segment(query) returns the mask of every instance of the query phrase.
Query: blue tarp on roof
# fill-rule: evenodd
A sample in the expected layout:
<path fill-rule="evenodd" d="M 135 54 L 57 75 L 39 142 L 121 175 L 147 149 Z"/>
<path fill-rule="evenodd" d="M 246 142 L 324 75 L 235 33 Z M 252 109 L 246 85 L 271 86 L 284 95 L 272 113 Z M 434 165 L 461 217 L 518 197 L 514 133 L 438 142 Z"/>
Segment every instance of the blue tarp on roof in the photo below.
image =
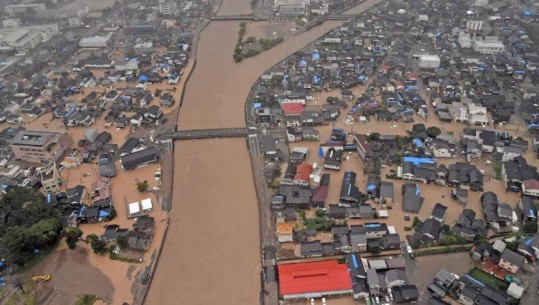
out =
<path fill-rule="evenodd" d="M 261 103 L 254 103 L 253 106 L 254 109 L 258 109 L 262 107 Z"/>
<path fill-rule="evenodd" d="M 107 217 L 111 214 L 105 211 L 101 210 L 100 212 L 99 210 L 99 217 Z"/>
<path fill-rule="evenodd" d="M 324 158 L 324 151 L 322 147 L 320 147 L 318 151 L 318 154 L 320 158 Z"/>
<path fill-rule="evenodd" d="M 421 192 L 419 187 L 416 183 L 416 196 L 420 196 L 421 194 Z"/>
<path fill-rule="evenodd" d="M 404 157 L 403 160 L 403 162 L 407 162 L 412 163 L 415 165 L 422 164 L 430 164 L 434 163 L 434 159 L 430 158 L 426 158 L 410 157 Z"/>
<path fill-rule="evenodd" d="M 368 185 L 367 187 L 367 191 L 375 190 L 376 189 L 376 185 Z"/>
<path fill-rule="evenodd" d="M 423 144 L 421 140 L 417 138 L 414 138 L 413 141 L 414 145 L 419 148 L 423 148 Z"/>
<path fill-rule="evenodd" d="M 145 82 L 148 81 L 149 78 L 145 75 L 140 75 L 139 77 L 139 81 L 141 82 Z"/>
<path fill-rule="evenodd" d="M 320 54 L 316 53 L 313 53 L 312 55 L 312 59 L 316 60 L 320 59 Z"/>

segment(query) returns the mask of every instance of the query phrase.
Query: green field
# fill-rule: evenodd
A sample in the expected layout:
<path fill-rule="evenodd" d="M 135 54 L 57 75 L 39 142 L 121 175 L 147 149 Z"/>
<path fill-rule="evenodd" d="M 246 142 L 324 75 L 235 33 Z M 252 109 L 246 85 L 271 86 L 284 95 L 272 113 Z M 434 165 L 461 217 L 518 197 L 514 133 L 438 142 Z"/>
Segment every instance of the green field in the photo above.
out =
<path fill-rule="evenodd" d="M 490 286 L 496 289 L 504 290 L 505 291 L 507 289 L 508 285 L 506 282 L 483 271 L 477 268 L 474 268 L 468 272 L 468 275 L 481 282 L 486 285 Z"/>

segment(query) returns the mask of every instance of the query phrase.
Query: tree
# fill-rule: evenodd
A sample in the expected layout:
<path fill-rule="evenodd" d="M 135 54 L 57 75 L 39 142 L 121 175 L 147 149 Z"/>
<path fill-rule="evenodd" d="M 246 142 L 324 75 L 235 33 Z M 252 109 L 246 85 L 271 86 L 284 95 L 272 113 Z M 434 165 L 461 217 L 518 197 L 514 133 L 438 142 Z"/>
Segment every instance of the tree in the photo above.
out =
<path fill-rule="evenodd" d="M 376 141 L 380 140 L 381 135 L 379 134 L 381 133 L 373 132 L 368 135 L 368 140 L 371 141 Z"/>
<path fill-rule="evenodd" d="M 523 225 L 523 231 L 526 233 L 533 234 L 538 233 L 538 223 L 535 221 L 530 221 Z"/>
<path fill-rule="evenodd" d="M 95 254 L 101 255 L 105 253 L 107 250 L 106 246 L 106 242 L 98 237 L 97 235 L 93 234 L 92 234 L 87 237 L 90 241 L 90 243 L 91 247 Z"/>
<path fill-rule="evenodd" d="M 117 245 L 121 248 L 124 249 L 128 248 L 128 242 L 130 235 L 131 234 L 127 234 L 123 235 L 119 235 L 116 240 Z"/>
<path fill-rule="evenodd" d="M 450 232 L 450 226 L 446 224 L 444 224 L 441 229 L 441 232 L 444 234 L 449 234 Z"/>
<path fill-rule="evenodd" d="M 66 243 L 69 249 L 74 249 L 76 246 L 76 244 L 81 237 L 82 237 L 83 233 L 81 229 L 69 226 L 64 229 L 64 234 L 66 238 Z"/>
<path fill-rule="evenodd" d="M 27 229 L 26 236 L 27 242 L 37 248 L 39 248 L 50 244 L 56 240 L 61 227 L 60 222 L 56 219 L 51 218 L 42 220 L 36 223 Z"/>
<path fill-rule="evenodd" d="M 254 43 L 256 40 L 256 38 L 254 37 L 249 37 L 244 41 L 247 43 Z"/>
<path fill-rule="evenodd" d="M 326 102 L 329 104 L 335 104 L 338 100 L 338 98 L 336 97 L 330 96 L 326 98 Z"/>
<path fill-rule="evenodd" d="M 143 192 L 147 191 L 147 190 L 149 186 L 149 184 L 147 180 L 142 181 L 144 182 L 137 182 L 136 185 L 138 191 L 142 193 Z"/>
<path fill-rule="evenodd" d="M 432 127 L 428 127 L 425 131 L 428 136 L 432 138 L 437 138 L 441 133 L 441 129 L 435 126 L 430 126 Z"/>
<path fill-rule="evenodd" d="M 12 286 L 18 289 L 24 294 L 25 294 L 24 283 L 25 285 L 24 280 L 20 274 L 16 274 L 10 277 L 9 276 L 9 281 Z"/>

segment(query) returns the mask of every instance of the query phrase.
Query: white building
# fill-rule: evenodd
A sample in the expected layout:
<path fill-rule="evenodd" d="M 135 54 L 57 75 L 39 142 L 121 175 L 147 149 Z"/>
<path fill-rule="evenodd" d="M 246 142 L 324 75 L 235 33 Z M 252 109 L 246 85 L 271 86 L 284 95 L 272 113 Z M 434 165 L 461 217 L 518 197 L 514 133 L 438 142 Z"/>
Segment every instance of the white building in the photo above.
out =
<path fill-rule="evenodd" d="M 176 13 L 177 6 L 175 1 L 171 0 L 160 0 L 159 3 L 159 12 L 164 15 L 172 15 Z"/>
<path fill-rule="evenodd" d="M 24 29 L 18 29 L 6 35 L 1 38 L 1 42 L 3 46 L 6 46 L 16 50 L 21 53 L 25 53 L 29 50 L 33 49 L 43 41 L 42 37 L 40 32 L 35 31 L 31 31 Z"/>
<path fill-rule="evenodd" d="M 487 55 L 497 54 L 504 51 L 505 47 L 503 43 L 498 40 L 497 37 L 493 36 L 495 37 L 487 37 L 486 36 L 484 40 L 478 38 L 474 39 L 473 43 L 473 47 L 476 52 Z"/>
<path fill-rule="evenodd" d="M 458 42 L 461 48 L 472 48 L 473 41 L 470 35 L 466 32 L 462 31 L 461 33 L 460 31 L 458 38 Z"/>
<path fill-rule="evenodd" d="M 482 29 L 483 27 L 483 21 L 477 20 L 468 20 L 466 24 L 466 29 L 470 31 L 478 31 Z"/>
<path fill-rule="evenodd" d="M 428 55 L 424 54 L 419 56 L 419 60 L 418 65 L 421 68 L 431 68 L 435 69 L 440 67 L 440 63 L 441 61 L 439 56 L 437 55 Z"/>
<path fill-rule="evenodd" d="M 30 10 L 32 10 L 35 12 L 41 12 L 46 10 L 46 7 L 44 3 L 21 3 L 19 4 L 14 4 L 6 5 L 4 9 L 6 13 L 12 16 L 19 14 L 26 13 Z"/>
<path fill-rule="evenodd" d="M 84 48 L 100 48 L 107 47 L 108 44 L 111 39 L 111 35 L 106 35 L 108 36 L 98 36 L 83 38 L 79 40 L 79 47 Z"/>
<path fill-rule="evenodd" d="M 83 25 L 81 18 L 77 17 L 70 17 L 69 19 L 68 17 L 69 26 L 74 27 L 79 27 Z"/>
<path fill-rule="evenodd" d="M 2 21 L 3 27 L 6 28 L 17 28 L 21 26 L 21 20 L 18 18 L 10 18 Z"/>

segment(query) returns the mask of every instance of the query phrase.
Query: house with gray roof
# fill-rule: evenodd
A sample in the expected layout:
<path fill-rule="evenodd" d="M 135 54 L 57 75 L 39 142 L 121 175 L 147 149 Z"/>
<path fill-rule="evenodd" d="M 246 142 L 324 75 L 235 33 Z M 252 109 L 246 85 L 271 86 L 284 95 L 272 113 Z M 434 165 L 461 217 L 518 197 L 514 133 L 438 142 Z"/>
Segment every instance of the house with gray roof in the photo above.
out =
<path fill-rule="evenodd" d="M 504 269 L 514 274 L 516 274 L 524 264 L 525 260 L 524 256 L 507 248 L 502 252 L 498 265 L 499 267 Z"/>
<path fill-rule="evenodd" d="M 391 270 L 390 270 L 385 273 L 386 281 L 388 287 L 391 288 L 404 285 L 408 282 L 408 279 L 405 272 L 399 269 L 393 269 Z"/>

